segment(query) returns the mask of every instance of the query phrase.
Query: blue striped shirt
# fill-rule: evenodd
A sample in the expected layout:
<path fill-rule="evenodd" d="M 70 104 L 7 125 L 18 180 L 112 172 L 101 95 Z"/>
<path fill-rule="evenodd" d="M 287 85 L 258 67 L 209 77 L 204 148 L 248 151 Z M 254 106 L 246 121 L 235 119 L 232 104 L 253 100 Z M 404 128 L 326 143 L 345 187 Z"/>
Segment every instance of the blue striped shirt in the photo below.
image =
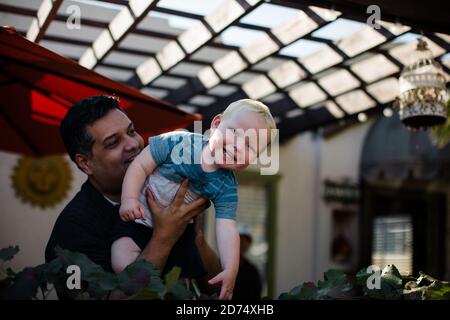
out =
<path fill-rule="evenodd" d="M 189 178 L 189 189 L 198 195 L 209 200 L 213 203 L 216 213 L 216 218 L 236 219 L 237 205 L 238 201 L 236 177 L 232 171 L 220 168 L 213 172 L 205 172 L 201 167 L 201 156 L 202 150 L 208 141 L 202 135 L 184 131 L 174 131 L 149 138 L 150 151 L 152 156 L 158 167 L 159 172 L 169 180 L 181 183 L 185 178 Z"/>

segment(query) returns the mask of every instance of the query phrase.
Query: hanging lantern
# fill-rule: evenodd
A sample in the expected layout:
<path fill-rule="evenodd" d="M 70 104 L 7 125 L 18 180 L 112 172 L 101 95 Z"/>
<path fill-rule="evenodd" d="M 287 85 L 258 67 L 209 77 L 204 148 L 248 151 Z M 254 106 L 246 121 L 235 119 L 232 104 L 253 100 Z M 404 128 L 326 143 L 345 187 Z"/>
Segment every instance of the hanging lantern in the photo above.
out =
<path fill-rule="evenodd" d="M 423 39 L 419 39 L 412 63 L 405 67 L 400 76 L 399 82 L 400 92 L 398 99 L 400 119 L 407 127 L 415 129 L 428 127 L 444 123 L 447 115 L 446 108 L 447 94 L 445 77 L 441 65 L 433 59 L 432 51 L 428 49 L 427 43 Z"/>

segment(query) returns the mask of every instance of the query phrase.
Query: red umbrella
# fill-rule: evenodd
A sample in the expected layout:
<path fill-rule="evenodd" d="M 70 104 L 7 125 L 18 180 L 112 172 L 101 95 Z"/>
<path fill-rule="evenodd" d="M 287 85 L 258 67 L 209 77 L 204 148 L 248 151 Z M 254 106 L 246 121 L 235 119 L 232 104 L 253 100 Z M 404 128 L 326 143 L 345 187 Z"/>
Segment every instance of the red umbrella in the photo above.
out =
<path fill-rule="evenodd" d="M 198 118 L 194 115 L 188 114 L 161 100 L 150 97 L 133 88 L 123 85 L 85 68 L 72 61 L 31 42 L 19 35 L 13 28 L 5 27 L 0 27 L 0 126 L 2 130 L 0 136 L 0 149 L 30 155 L 39 156 L 58 153 L 64 153 L 65 149 L 59 135 L 59 123 L 73 103 L 87 97 L 102 94 L 114 94 L 120 98 L 121 105 L 133 121 L 137 130 L 145 137 L 178 128 L 185 128 Z"/>

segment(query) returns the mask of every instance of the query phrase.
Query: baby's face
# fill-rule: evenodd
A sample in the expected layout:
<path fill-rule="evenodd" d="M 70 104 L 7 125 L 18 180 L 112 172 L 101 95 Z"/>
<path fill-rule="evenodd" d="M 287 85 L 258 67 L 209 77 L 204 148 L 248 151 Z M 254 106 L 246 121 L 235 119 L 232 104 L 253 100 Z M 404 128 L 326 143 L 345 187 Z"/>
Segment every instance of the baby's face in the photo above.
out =
<path fill-rule="evenodd" d="M 209 142 L 216 165 L 221 168 L 233 170 L 241 170 L 245 168 L 257 158 L 259 154 L 267 145 L 270 141 L 270 130 L 262 116 L 254 112 L 245 110 L 237 112 L 226 119 L 216 116 L 212 123 L 212 135 Z"/>

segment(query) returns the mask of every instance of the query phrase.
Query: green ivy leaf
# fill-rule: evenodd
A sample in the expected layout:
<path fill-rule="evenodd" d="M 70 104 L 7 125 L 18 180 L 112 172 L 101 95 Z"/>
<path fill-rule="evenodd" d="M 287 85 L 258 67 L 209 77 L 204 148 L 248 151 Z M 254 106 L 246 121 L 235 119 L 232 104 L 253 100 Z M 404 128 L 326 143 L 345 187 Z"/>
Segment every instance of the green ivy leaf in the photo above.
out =
<path fill-rule="evenodd" d="M 63 268 L 61 260 L 57 258 L 48 263 L 42 264 L 36 267 L 35 268 L 35 272 L 36 271 L 41 282 L 48 282 L 52 283 L 56 281 L 56 280 L 60 278 L 63 272 Z"/>
<path fill-rule="evenodd" d="M 300 294 L 302 290 L 303 286 L 307 283 L 304 283 L 304 284 L 297 286 L 290 290 L 289 292 L 281 293 L 278 299 L 283 300 L 301 300 Z M 313 287 L 314 286 L 315 288 L 315 285 L 311 283 Z"/>
<path fill-rule="evenodd" d="M 88 285 L 87 291 L 91 297 L 103 298 L 112 291 L 118 287 L 118 281 L 117 276 L 111 273 L 104 272 L 97 275 L 94 281 L 90 281 Z"/>
<path fill-rule="evenodd" d="M 449 300 L 450 298 L 450 286 L 449 282 L 439 281 L 435 281 L 430 285 L 423 290 L 423 294 L 422 298 L 425 299 L 444 299 Z"/>
<path fill-rule="evenodd" d="M 403 281 L 401 276 L 397 268 L 393 265 L 387 265 L 381 272 L 380 284 L 380 288 L 369 289 L 366 283 L 362 284 L 364 292 L 370 297 L 376 299 L 399 299 L 402 297 L 403 291 L 402 285 Z"/>
<path fill-rule="evenodd" d="M 19 273 L 14 281 L 11 285 L 6 288 L 4 288 L 0 294 L 0 300 L 30 300 L 35 296 L 40 283 L 39 283 L 36 272 L 33 268 L 26 268 L 21 272 Z"/>
<path fill-rule="evenodd" d="M 412 288 L 403 290 L 403 298 L 406 300 L 422 300 L 423 293 L 423 289 L 425 288 Z"/>
<path fill-rule="evenodd" d="M 438 280 L 432 277 L 431 276 L 426 274 L 421 271 L 419 273 L 420 275 L 418 279 L 417 280 L 417 285 L 420 287 L 424 286 L 428 286 L 432 284 L 433 282 L 438 281 Z"/>
<path fill-rule="evenodd" d="M 7 261 L 11 260 L 19 251 L 19 246 L 15 246 L 15 247 L 10 246 L 7 248 L 0 249 L 0 260 Z"/>
<path fill-rule="evenodd" d="M 413 277 L 415 276 L 409 275 L 404 276 L 402 275 L 401 277 L 403 281 L 404 284 L 405 282 L 405 284 L 412 281 L 413 282 L 417 281 L 417 278 Z"/>
<path fill-rule="evenodd" d="M 441 281 L 434 278 L 422 272 L 418 272 L 420 273 L 419 279 L 418 277 L 415 283 L 411 281 L 406 284 L 404 292 L 405 296 L 409 298 L 412 297 L 417 297 L 419 299 L 427 300 L 432 299 L 450 299 L 450 283 L 446 281 Z"/>
<path fill-rule="evenodd" d="M 183 279 L 180 279 L 181 269 L 180 267 L 173 267 L 170 272 L 165 275 L 165 286 L 166 292 L 164 295 L 164 299 L 168 299 L 183 300 L 190 299 L 194 297 L 194 293 L 186 288 Z"/>
<path fill-rule="evenodd" d="M 360 270 L 356 275 L 357 284 L 364 287 L 365 285 L 366 287 L 367 279 L 374 273 L 371 273 L 367 272 L 367 268 L 364 268 Z"/>
<path fill-rule="evenodd" d="M 144 288 L 136 294 L 130 297 L 129 296 L 129 300 L 156 300 L 161 299 L 161 298 L 158 292 L 153 291 L 148 288 Z"/>
<path fill-rule="evenodd" d="M 51 283 L 59 294 L 63 294 L 69 298 L 75 298 L 77 294 L 80 290 L 68 290 L 66 285 L 67 275 L 66 271 L 60 258 L 56 258 L 49 262 L 38 266 L 34 268 L 37 274 L 41 287 L 43 288 L 47 286 L 47 283 Z"/>
<path fill-rule="evenodd" d="M 88 286 L 82 288 L 82 291 L 87 291 L 92 298 L 101 298 L 107 295 L 107 294 L 118 286 L 118 282 L 116 275 L 104 271 L 102 267 L 93 262 L 85 255 L 81 253 L 68 251 L 57 247 L 55 251 L 57 255 L 61 260 L 64 269 L 70 265 L 77 265 L 81 271 L 81 280 Z"/>
<path fill-rule="evenodd" d="M 295 300 L 290 298 L 292 297 L 289 294 L 289 293 L 283 292 L 285 293 L 281 293 L 278 298 L 278 300 Z M 267 299 L 268 300 L 269 300 L 268 296 Z"/>
<path fill-rule="evenodd" d="M 160 271 L 147 261 L 142 259 L 130 264 L 127 268 L 117 275 L 119 283 L 119 287 L 125 294 L 129 295 L 133 295 L 137 293 L 147 287 L 151 291 L 157 292 L 164 295 L 165 287 L 162 282 L 160 275 Z"/>
<path fill-rule="evenodd" d="M 381 278 L 380 285 L 380 289 L 368 289 L 366 285 L 363 289 L 363 291 L 370 297 L 376 299 L 381 299 L 396 300 L 401 298 L 402 294 L 403 294 L 402 289 L 396 289 L 391 286 L 385 279 Z"/>
<path fill-rule="evenodd" d="M 443 148 L 449 143 L 450 139 L 450 98 L 447 102 L 447 119 L 445 123 L 441 125 L 434 126 L 430 132 L 430 135 L 432 143 L 439 148 Z"/>
<path fill-rule="evenodd" d="M 347 276 L 344 272 L 335 270 L 328 270 L 324 275 L 324 281 L 318 281 L 318 287 L 319 289 L 317 293 L 317 298 L 320 299 L 341 298 L 353 288 L 348 282 Z"/>
<path fill-rule="evenodd" d="M 403 279 L 398 270 L 394 265 L 388 265 L 381 271 L 380 276 L 380 288 L 374 288 L 370 289 L 367 285 L 367 281 L 370 276 L 374 275 L 374 272 L 372 273 L 367 272 L 367 269 L 362 269 L 357 273 L 356 277 L 357 283 L 361 286 L 363 291 L 368 297 L 376 299 L 398 299 L 402 297 L 403 291 L 402 287 Z"/>
<path fill-rule="evenodd" d="M 382 279 L 383 279 L 387 282 L 395 289 L 400 289 L 402 286 L 403 281 L 399 271 L 398 270 L 395 266 L 396 265 L 387 265 L 383 270 L 381 274 Z"/>
<path fill-rule="evenodd" d="M 81 276 L 82 280 L 89 282 L 96 280 L 99 274 L 101 274 L 105 272 L 102 267 L 98 265 L 93 262 L 84 254 L 76 252 L 72 252 L 68 250 L 62 249 L 58 247 L 54 250 L 59 258 L 60 258 L 64 268 L 65 268 L 71 265 L 75 265 L 79 267 L 81 271 Z"/>
<path fill-rule="evenodd" d="M 319 290 L 315 285 L 314 283 L 310 282 L 306 282 L 301 286 L 296 288 L 295 287 L 293 291 L 291 291 L 294 295 L 296 299 L 303 300 L 312 300 L 316 298 Z"/>
<path fill-rule="evenodd" d="M 330 270 L 324 274 L 324 280 L 318 282 L 318 286 L 311 282 L 306 282 L 299 286 L 295 287 L 288 293 L 282 293 L 278 298 L 282 300 L 305 300 L 328 299 L 334 299 L 343 298 L 352 289 L 352 285 L 348 281 L 346 274 L 340 271 L 334 270 Z"/>
<path fill-rule="evenodd" d="M 334 270 L 330 270 L 324 273 L 324 280 L 326 281 L 321 281 L 319 280 L 318 284 L 319 288 L 328 288 L 344 284 L 348 283 L 347 282 L 347 277 L 345 273 L 341 271 Z"/>
<path fill-rule="evenodd" d="M 194 292 L 187 289 L 184 279 L 179 278 L 182 269 L 178 267 L 174 267 L 165 277 L 166 288 L 166 292 L 163 299 L 169 299 L 182 300 L 191 299 L 195 296 Z"/>
<path fill-rule="evenodd" d="M 181 268 L 179 267 L 173 267 L 172 270 L 165 275 L 165 283 L 166 291 L 170 291 L 176 284 L 178 280 L 181 273 Z"/>
<path fill-rule="evenodd" d="M 186 300 L 191 299 L 194 297 L 194 293 L 186 288 L 180 279 L 171 289 L 170 291 L 166 292 L 165 296 L 164 294 L 164 299 L 169 300 Z"/>

